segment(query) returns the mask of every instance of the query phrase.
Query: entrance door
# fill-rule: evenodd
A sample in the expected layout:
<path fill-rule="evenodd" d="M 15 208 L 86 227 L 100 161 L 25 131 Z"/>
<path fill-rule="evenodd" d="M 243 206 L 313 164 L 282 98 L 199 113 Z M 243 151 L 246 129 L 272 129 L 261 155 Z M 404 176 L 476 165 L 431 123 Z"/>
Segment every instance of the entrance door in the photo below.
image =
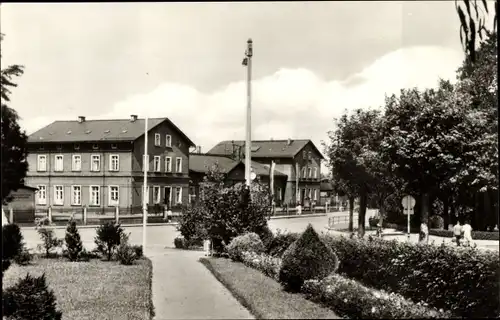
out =
<path fill-rule="evenodd" d="M 170 209 L 171 197 L 171 188 L 172 187 L 168 186 L 164 188 L 164 203 L 167 208 Z"/>
<path fill-rule="evenodd" d="M 305 197 L 306 191 L 305 187 L 304 189 L 301 189 L 300 192 L 300 201 L 301 205 L 303 205 Z"/>

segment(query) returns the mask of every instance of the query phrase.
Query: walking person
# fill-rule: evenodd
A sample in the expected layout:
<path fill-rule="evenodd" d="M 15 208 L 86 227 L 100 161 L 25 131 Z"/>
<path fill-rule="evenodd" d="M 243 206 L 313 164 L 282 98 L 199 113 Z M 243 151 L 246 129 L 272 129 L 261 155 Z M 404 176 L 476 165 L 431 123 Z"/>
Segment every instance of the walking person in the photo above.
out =
<path fill-rule="evenodd" d="M 471 234 L 472 230 L 472 228 L 468 220 L 462 227 L 462 230 L 464 241 L 467 246 L 470 246 L 473 242 Z"/>
<path fill-rule="evenodd" d="M 459 220 L 458 219 L 453 229 L 454 234 L 457 245 L 458 246 L 460 246 L 460 243 L 462 235 L 462 227 Z"/>
<path fill-rule="evenodd" d="M 420 228 L 420 233 L 419 242 L 422 243 L 428 244 L 428 228 L 425 222 L 422 222 Z"/>

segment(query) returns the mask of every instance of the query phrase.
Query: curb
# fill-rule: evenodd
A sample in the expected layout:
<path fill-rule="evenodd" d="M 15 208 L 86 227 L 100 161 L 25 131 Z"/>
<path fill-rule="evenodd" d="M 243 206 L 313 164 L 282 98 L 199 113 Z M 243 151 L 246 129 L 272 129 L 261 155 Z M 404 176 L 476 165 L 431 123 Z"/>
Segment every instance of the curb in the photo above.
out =
<path fill-rule="evenodd" d="M 300 218 L 315 217 L 327 216 L 327 214 L 325 213 L 319 213 L 317 214 L 307 214 L 299 215 L 281 216 L 274 216 L 269 218 L 269 220 L 288 219 Z"/>
<path fill-rule="evenodd" d="M 151 223 L 147 224 L 148 227 L 153 226 L 175 226 L 179 223 L 173 222 L 175 223 Z M 77 225 L 78 230 L 79 229 L 86 229 L 95 228 L 99 227 L 99 225 L 95 224 L 97 225 Z M 127 224 L 125 225 L 123 224 L 120 226 L 125 228 L 132 227 L 143 227 L 143 224 Z M 53 226 L 50 228 L 57 229 L 65 229 L 68 227 L 66 226 Z M 28 226 L 24 227 L 21 227 L 21 229 L 31 229 L 35 230 L 35 226 Z"/>

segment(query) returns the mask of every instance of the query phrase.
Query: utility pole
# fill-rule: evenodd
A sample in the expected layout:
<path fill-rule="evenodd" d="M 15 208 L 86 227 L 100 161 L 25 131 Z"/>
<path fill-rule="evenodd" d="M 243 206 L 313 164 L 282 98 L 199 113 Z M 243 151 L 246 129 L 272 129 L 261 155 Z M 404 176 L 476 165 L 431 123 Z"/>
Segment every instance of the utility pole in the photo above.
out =
<path fill-rule="evenodd" d="M 149 168 L 148 145 L 148 117 L 146 114 L 145 120 L 144 147 L 143 166 L 144 174 L 143 197 L 143 242 L 143 252 L 146 253 L 146 231 L 148 212 L 148 204 L 149 194 L 147 191 L 147 173 Z"/>
<path fill-rule="evenodd" d="M 247 67 L 247 98 L 246 121 L 246 131 L 245 154 L 245 173 L 246 185 L 250 188 L 251 180 L 251 79 L 253 48 L 253 43 L 250 38 L 247 42 L 247 49 L 245 53 L 245 58 L 243 61 L 243 65 Z"/>

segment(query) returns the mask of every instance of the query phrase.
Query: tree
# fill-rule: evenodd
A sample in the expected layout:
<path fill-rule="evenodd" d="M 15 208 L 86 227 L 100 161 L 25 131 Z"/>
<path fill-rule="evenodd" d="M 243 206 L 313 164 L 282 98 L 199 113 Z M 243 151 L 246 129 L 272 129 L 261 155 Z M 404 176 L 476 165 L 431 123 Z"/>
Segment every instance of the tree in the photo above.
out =
<path fill-rule="evenodd" d="M 348 195 L 350 203 L 351 210 L 355 194 L 359 195 L 360 200 L 358 224 L 358 232 L 360 236 L 364 236 L 366 210 L 367 208 L 368 197 L 372 191 L 376 181 L 371 169 L 378 163 L 377 158 L 378 156 L 377 151 L 381 139 L 380 130 L 380 112 L 377 110 L 367 110 L 357 109 L 349 116 L 345 113 L 337 122 L 337 130 L 329 132 L 330 144 L 326 146 L 326 153 L 329 159 L 329 165 L 332 170 L 332 175 L 334 178 L 334 185 L 341 189 Z M 352 217 L 353 213 L 350 210 L 350 221 L 349 226 L 352 231 Z"/>
<path fill-rule="evenodd" d="M 1 70 L 1 80 L 0 84 L 1 103 L 1 176 L 2 186 L 1 190 L 2 204 L 5 204 L 11 200 L 10 194 L 23 185 L 28 166 L 26 161 L 27 149 L 27 137 L 24 131 L 22 131 L 18 123 L 19 117 L 15 110 L 8 107 L 6 103 L 10 102 L 11 88 L 18 85 L 12 81 L 14 77 L 22 76 L 24 67 L 20 65 L 11 65 Z M 3 34 L 0 34 L 0 41 L 3 40 Z"/>
<path fill-rule="evenodd" d="M 489 6 L 487 0 L 463 0 L 461 1 L 455 0 L 456 9 L 459 17 L 461 26 L 460 29 L 460 39 L 467 57 L 473 64 L 476 60 L 477 35 L 481 41 L 489 30 L 486 27 L 486 15 L 489 14 L 491 7 L 491 1 Z M 497 25 L 496 21 L 498 8 L 498 0 L 495 0 L 493 4 L 494 13 L 493 32 L 496 32 Z"/>
<path fill-rule="evenodd" d="M 76 221 L 70 220 L 67 227 L 66 232 L 65 239 L 68 255 L 69 261 L 77 261 L 83 249 L 83 245 L 80 237 L 79 232 L 76 226 Z"/>
<path fill-rule="evenodd" d="M 95 244 L 97 245 L 97 249 L 101 252 L 106 255 L 108 261 L 110 261 L 115 250 L 120 244 L 121 238 L 124 231 L 120 224 L 114 224 L 111 222 L 105 222 L 99 226 L 97 230 L 97 234 L 94 240 Z"/>

